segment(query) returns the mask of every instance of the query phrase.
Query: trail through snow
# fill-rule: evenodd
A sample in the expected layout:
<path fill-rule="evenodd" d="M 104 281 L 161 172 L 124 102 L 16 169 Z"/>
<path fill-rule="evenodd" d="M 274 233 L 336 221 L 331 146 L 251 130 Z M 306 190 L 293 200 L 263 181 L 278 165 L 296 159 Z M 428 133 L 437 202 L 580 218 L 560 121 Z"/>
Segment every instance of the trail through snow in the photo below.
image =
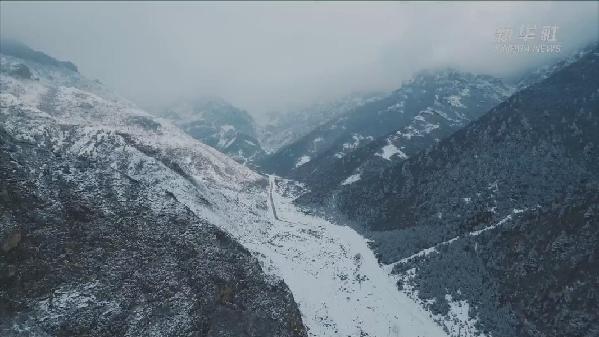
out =
<path fill-rule="evenodd" d="M 484 228 L 467 233 L 436 244 L 433 246 L 422 250 L 412 255 L 391 264 L 385 265 L 383 268 L 390 274 L 393 279 L 402 283 L 404 292 L 411 298 L 420 303 L 424 303 L 424 301 L 418 297 L 418 291 L 416 291 L 410 281 L 417 275 L 415 267 L 400 273 L 393 273 L 394 267 L 431 254 L 436 254 L 440 253 L 439 247 L 450 245 L 456 241 L 465 238 L 472 237 L 476 237 L 483 233 L 501 226 L 512 220 L 515 215 L 526 212 L 528 208 L 523 209 L 513 209 L 511 213 L 507 215 L 497 222 Z M 449 310 L 447 315 L 435 315 L 433 319 L 440 324 L 444 326 L 452 337 L 489 336 L 483 332 L 479 331 L 477 323 L 478 319 L 469 315 L 470 303 L 464 300 L 454 300 L 449 293 L 445 297 L 449 305 Z"/>
<path fill-rule="evenodd" d="M 527 208 L 525 209 L 513 209 L 511 214 L 509 214 L 496 223 L 475 231 L 473 231 L 461 236 L 459 235 L 448 240 L 438 243 L 431 247 L 422 250 L 414 254 L 391 264 L 386 265 L 385 268 L 389 272 L 391 273 L 394 267 L 399 264 L 403 264 L 412 260 L 416 258 L 428 255 L 432 253 L 437 253 L 439 247 L 448 245 L 462 238 L 471 237 L 475 237 L 485 232 L 496 228 L 503 225 L 512 219 L 514 215 L 522 213 L 528 210 Z"/>
<path fill-rule="evenodd" d="M 336 225 L 317 217 L 306 214 L 294 206 L 292 197 L 282 195 L 277 182 L 285 184 L 271 175 L 268 190 L 268 204 L 272 225 L 264 231 L 262 240 L 244 243 L 264 257 L 262 261 L 267 269 L 283 278 L 291 290 L 300 308 L 310 336 L 392 337 L 447 336 L 432 319 L 429 313 L 398 289 L 390 276 L 379 264 L 364 238 L 349 227 Z"/>

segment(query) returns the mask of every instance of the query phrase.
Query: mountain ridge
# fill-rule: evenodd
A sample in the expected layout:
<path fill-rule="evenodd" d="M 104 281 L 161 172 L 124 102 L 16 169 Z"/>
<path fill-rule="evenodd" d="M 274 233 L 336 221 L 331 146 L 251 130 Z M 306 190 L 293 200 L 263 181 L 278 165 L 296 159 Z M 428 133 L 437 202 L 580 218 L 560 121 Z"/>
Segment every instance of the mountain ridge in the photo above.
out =
<path fill-rule="evenodd" d="M 158 115 L 171 121 L 191 136 L 221 151 L 241 163 L 252 166 L 266 154 L 257 139 L 258 135 L 257 127 L 252 117 L 245 111 L 240 109 L 221 99 L 210 98 L 191 101 L 182 101 L 170 106 Z"/>
<path fill-rule="evenodd" d="M 587 336 L 586 331 L 598 331 L 589 313 L 594 304 L 585 302 L 578 296 L 576 300 L 552 301 L 548 288 L 560 292 L 561 297 L 571 287 L 592 298 L 596 297 L 592 286 L 598 281 L 588 274 L 577 281 L 562 279 L 550 264 L 536 264 L 536 260 L 556 260 L 561 271 L 576 268 L 586 260 L 593 262 L 597 253 L 592 241 L 596 234 L 596 218 L 592 202 L 599 176 L 598 130 L 599 92 L 599 50 L 596 48 L 576 61 L 561 68 L 547 78 L 516 93 L 464 128 L 415 156 L 386 169 L 378 175 L 369 176 L 343 186 L 326 202 L 341 211 L 343 216 L 354 220 L 355 226 L 373 240 L 373 247 L 384 263 L 392 263 L 449 240 L 451 244 L 412 263 L 401 263 L 394 271 L 402 277 L 405 286 L 418 290 L 418 297 L 425 303 L 432 301 L 431 310 L 444 314 L 448 306 L 447 296 L 466 300 L 472 305 L 470 314 L 480 317 L 480 329 L 499 336 L 528 336 L 551 335 Z M 582 241 L 580 250 L 574 249 L 568 235 L 561 235 L 561 229 L 585 228 L 588 237 Z M 524 216 L 514 216 L 507 224 L 485 232 L 482 236 L 463 238 L 467 233 L 481 230 L 513 213 L 520 214 L 524 210 Z M 544 250 L 542 242 L 549 242 L 557 247 L 565 241 L 570 248 L 561 256 L 561 250 Z M 536 266 L 542 271 L 539 288 L 531 288 L 528 284 L 535 274 Z M 546 232 L 536 228 L 537 237 L 526 234 L 526 224 L 544 227 Z M 527 214 L 544 214 L 547 209 L 554 209 L 551 214 L 532 221 Z M 549 305 L 554 305 L 553 317 L 547 317 L 541 308 Z M 569 222 L 562 220 L 564 212 L 574 212 L 576 220 Z M 321 201 L 299 198 L 300 203 L 317 206 Z M 533 260 L 513 259 L 514 249 Z M 509 238 L 517 239 L 523 235 L 517 247 L 511 244 Z M 526 286 L 529 292 L 518 291 L 518 287 Z M 514 272 L 521 273 L 510 280 L 509 275 Z M 495 270 L 507 270 L 505 275 L 498 274 Z M 519 307 L 512 307 L 509 302 L 519 303 Z M 568 260 L 577 261 L 575 265 L 568 265 Z"/>

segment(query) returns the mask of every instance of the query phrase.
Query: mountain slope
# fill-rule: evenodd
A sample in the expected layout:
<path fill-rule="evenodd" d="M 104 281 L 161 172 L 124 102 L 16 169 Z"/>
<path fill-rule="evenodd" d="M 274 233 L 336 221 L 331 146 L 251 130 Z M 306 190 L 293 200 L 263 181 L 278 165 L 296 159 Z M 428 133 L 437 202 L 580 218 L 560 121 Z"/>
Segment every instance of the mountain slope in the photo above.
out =
<path fill-rule="evenodd" d="M 546 79 L 556 72 L 573 63 L 592 52 L 597 46 L 598 42 L 594 42 L 581 49 L 574 52 L 570 55 L 556 62 L 543 65 L 525 73 L 522 77 L 517 80 L 515 87 L 519 90 L 525 89 L 527 87 L 540 82 Z"/>
<path fill-rule="evenodd" d="M 304 213 L 290 202 L 297 185 L 289 182 L 275 184 L 213 148 L 199 142 L 165 120 L 157 119 L 67 68 L 44 65 L 1 54 L 0 99 L 0 178 L 11 183 L 0 186 L 0 285 L 0 330 L 3 336 L 37 335 L 42 336 L 78 335 L 121 336 L 295 336 L 338 337 L 341 333 L 352 336 L 380 336 L 390 332 L 402 337 L 447 335 L 420 305 L 395 288 L 393 281 L 378 263 L 366 240 L 353 230 Z M 26 79 L 4 70 L 25 66 L 33 76 Z"/>
<path fill-rule="evenodd" d="M 595 49 L 576 61 L 563 67 L 544 80 L 518 92 L 476 121 L 429 149 L 380 173 L 343 186 L 328 200 L 374 240 L 377 252 L 386 264 L 399 261 L 395 270 L 407 281 L 407 285 L 418 290 L 418 296 L 434 310 L 442 314 L 448 311 L 449 298 L 466 300 L 471 305 L 470 316 L 480 318 L 480 331 L 488 331 L 494 336 L 590 336 L 589 331 L 598 331 L 595 306 L 597 302 L 583 300 L 597 298 L 595 273 L 597 248 L 595 243 L 597 219 L 593 201 L 599 179 L 599 81 L 599 48 Z M 581 246 L 573 245 L 574 236 L 580 239 Z M 562 278 L 562 273 L 571 273 L 571 277 Z"/>
<path fill-rule="evenodd" d="M 356 108 L 379 98 L 380 93 L 355 93 L 330 101 L 321 102 L 284 112 L 278 111 L 269 116 L 269 120 L 260 130 L 259 138 L 265 149 L 269 153 L 273 153 L 286 146 L 295 142 L 309 133 L 321 125 L 326 123 Z"/>
<path fill-rule="evenodd" d="M 251 116 L 245 111 L 239 109 L 220 99 L 210 99 L 193 102 L 185 102 L 174 105 L 160 115 L 172 121 L 192 137 L 221 151 L 241 163 L 252 164 L 261 159 L 264 153 L 257 139 L 257 133 L 255 123 Z"/>
<path fill-rule="evenodd" d="M 300 313 L 288 288 L 282 281 L 264 273 L 258 260 L 234 238 L 223 231 L 227 196 L 267 183 L 263 178 L 211 148 L 187 136 L 170 124 L 161 122 L 81 76 L 70 67 L 60 63 L 18 58 L 2 51 L 0 58 L 0 172 L 2 183 L 0 197 L 0 284 L 0 330 L 3 336 L 151 336 L 307 336 Z"/>
<path fill-rule="evenodd" d="M 330 190 L 352 175 L 361 173 L 359 167 L 363 164 L 383 159 L 376 164 L 386 166 L 388 161 L 402 160 L 413 154 L 459 128 L 505 98 L 510 90 L 499 80 L 488 76 L 467 74 L 448 69 L 437 71 L 421 72 L 395 92 L 366 104 L 318 128 L 297 142 L 280 150 L 265 161 L 264 167 L 280 174 L 290 176 L 322 189 Z"/>
<path fill-rule="evenodd" d="M 471 198 L 469 202 L 475 204 L 493 197 L 496 212 L 512 209 L 514 205 L 534 207 L 540 200 L 553 197 L 547 192 L 561 189 L 567 181 L 574 183 L 595 177 L 596 160 L 597 124 L 595 113 L 597 95 L 594 80 L 596 51 L 539 84 L 519 92 L 455 135 L 408 161 L 391 167 L 379 177 L 373 177 L 372 181 L 354 183 L 339 194 L 342 206 L 345 201 L 351 203 L 351 197 L 360 195 L 359 199 L 367 202 L 358 208 L 348 205 L 343 208 L 377 228 L 397 227 L 404 223 L 415 223 L 426 220 L 415 213 L 429 214 L 427 220 L 437 218 L 437 212 L 450 205 L 467 205 L 463 198 Z M 443 222 L 464 222 L 460 219 L 443 217 Z M 463 179 L 468 179 L 469 184 L 458 184 Z M 454 206 L 471 210 L 470 206 Z M 500 202 L 514 199 L 505 205 Z M 467 187 L 464 191 L 451 190 Z M 376 182 L 372 187 L 363 188 Z M 436 194 L 443 190 L 443 195 Z"/>
<path fill-rule="evenodd" d="M 227 234 L 197 217 L 168 192 L 155 190 L 104 163 L 75 156 L 52 148 L 48 138 L 36 138 L 47 144 L 15 139 L 0 130 L 2 195 L 0 204 L 2 253 L 0 259 L 2 288 L 0 295 L 2 299 L 0 327 L 3 336 L 116 336 L 158 335 L 163 336 L 266 336 L 301 336 L 303 328 L 300 315 L 285 284 L 268 283 L 256 260 Z"/>

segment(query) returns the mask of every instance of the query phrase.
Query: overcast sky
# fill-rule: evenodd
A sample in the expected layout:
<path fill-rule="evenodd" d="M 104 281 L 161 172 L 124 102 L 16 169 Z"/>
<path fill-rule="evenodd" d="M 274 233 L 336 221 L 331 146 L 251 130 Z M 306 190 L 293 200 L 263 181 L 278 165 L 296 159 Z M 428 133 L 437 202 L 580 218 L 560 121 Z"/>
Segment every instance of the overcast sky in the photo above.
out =
<path fill-rule="evenodd" d="M 143 106 L 163 104 L 174 100 L 202 96 L 220 96 L 260 117 L 267 111 L 284 109 L 357 91 L 393 90 L 416 71 L 429 67 L 452 66 L 465 70 L 503 76 L 511 76 L 533 65 L 548 61 L 549 55 L 536 53 L 506 55 L 496 51 L 496 33 L 498 28 L 511 27 L 516 38 L 522 25 L 537 25 L 539 34 L 542 26 L 558 26 L 557 37 L 562 56 L 599 37 L 599 2 L 465 3 L 382 2 L 378 3 L 339 2 L 319 3 L 190 3 L 115 3 L 11 3 L 3 1 L 1 5 L 1 36 L 14 38 L 60 59 L 73 61 L 84 75 L 98 79 L 119 93 Z"/>

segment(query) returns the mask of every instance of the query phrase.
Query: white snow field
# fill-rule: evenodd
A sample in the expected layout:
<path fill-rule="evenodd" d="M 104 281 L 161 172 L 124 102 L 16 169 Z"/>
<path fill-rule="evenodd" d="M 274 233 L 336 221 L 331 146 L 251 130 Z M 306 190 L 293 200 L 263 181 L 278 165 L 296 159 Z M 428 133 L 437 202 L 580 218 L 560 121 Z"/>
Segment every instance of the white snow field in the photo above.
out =
<path fill-rule="evenodd" d="M 391 277 L 379 264 L 364 238 L 349 227 L 336 225 L 317 217 L 304 213 L 292 204 L 293 196 L 286 195 L 283 190 L 289 182 L 272 176 L 269 179 L 269 209 L 271 216 L 271 225 L 263 234 L 261 242 L 243 242 L 247 247 L 263 256 L 265 269 L 283 278 L 291 290 L 300 308 L 310 336 L 352 336 L 392 337 L 447 336 L 433 320 L 430 314 L 405 294 L 399 291 Z"/>

